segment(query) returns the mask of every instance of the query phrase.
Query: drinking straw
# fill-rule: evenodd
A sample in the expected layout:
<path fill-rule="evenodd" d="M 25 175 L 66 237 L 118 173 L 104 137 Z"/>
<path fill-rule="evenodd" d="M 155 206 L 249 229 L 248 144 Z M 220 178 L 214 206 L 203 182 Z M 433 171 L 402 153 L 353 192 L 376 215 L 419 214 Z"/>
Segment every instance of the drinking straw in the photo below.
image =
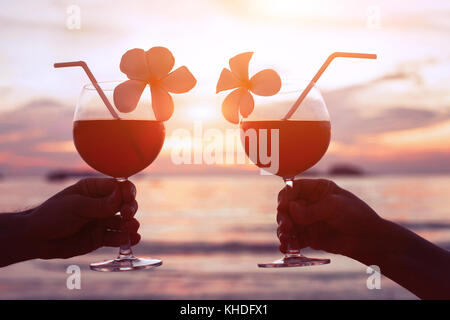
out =
<path fill-rule="evenodd" d="M 99 86 L 97 81 L 87 65 L 84 61 L 76 61 L 72 62 L 68 62 L 56 63 L 54 65 L 55 68 L 74 67 L 82 67 L 85 72 L 91 81 L 91 82 L 101 98 L 111 114 L 115 119 L 120 119 L 118 115 L 111 104 L 103 91 L 100 86 Z"/>
<path fill-rule="evenodd" d="M 356 53 L 342 52 L 333 52 L 327 59 L 305 89 L 303 91 L 299 97 L 285 116 L 282 120 L 287 120 L 293 115 L 314 85 L 318 80 L 334 58 L 340 57 L 349 58 L 377 59 L 377 55 L 375 54 Z"/>

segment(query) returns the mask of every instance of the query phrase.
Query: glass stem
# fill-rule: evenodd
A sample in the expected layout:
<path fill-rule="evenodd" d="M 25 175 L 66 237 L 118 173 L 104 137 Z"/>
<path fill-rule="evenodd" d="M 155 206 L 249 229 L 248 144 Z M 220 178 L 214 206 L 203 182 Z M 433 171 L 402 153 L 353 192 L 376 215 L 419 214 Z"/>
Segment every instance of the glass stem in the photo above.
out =
<path fill-rule="evenodd" d="M 290 239 L 287 245 L 287 251 L 285 255 L 285 258 L 298 257 L 302 257 L 298 243 L 298 239 L 295 233 L 290 237 Z M 293 186 L 294 181 L 294 177 L 290 177 L 292 178 L 283 178 L 285 184 L 288 188 L 292 188 Z"/>
<path fill-rule="evenodd" d="M 127 258 L 133 258 L 133 253 L 131 248 L 131 244 L 129 234 L 130 233 L 126 232 L 126 239 L 124 243 L 120 245 L 119 254 L 118 258 L 120 259 Z M 128 180 L 126 179 L 128 178 L 116 178 L 116 180 L 120 183 Z"/>

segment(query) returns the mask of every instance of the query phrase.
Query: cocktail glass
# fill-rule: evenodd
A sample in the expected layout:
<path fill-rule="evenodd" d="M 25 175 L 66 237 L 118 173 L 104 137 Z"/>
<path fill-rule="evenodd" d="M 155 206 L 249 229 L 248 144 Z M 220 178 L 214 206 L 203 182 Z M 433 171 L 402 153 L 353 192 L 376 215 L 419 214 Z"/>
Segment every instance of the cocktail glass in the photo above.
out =
<path fill-rule="evenodd" d="M 147 168 L 157 157 L 163 145 L 165 137 L 164 122 L 155 120 L 155 116 L 151 108 L 144 103 L 138 105 L 134 111 L 129 113 L 122 113 L 110 104 L 106 109 L 105 101 L 112 101 L 113 90 L 120 82 L 101 82 L 96 83 L 102 89 L 95 88 L 93 84 L 88 84 L 84 86 L 79 97 L 74 116 L 73 129 L 73 138 L 76 149 L 85 162 L 94 169 L 106 175 L 113 177 L 119 182 L 125 181 L 131 176 Z M 120 248 L 118 256 L 114 259 L 90 264 L 91 270 L 108 272 L 117 271 L 126 271 L 151 268 L 163 264 L 160 259 L 134 257 L 129 238 Z M 107 99 L 99 95 L 99 92 L 103 92 Z M 147 104 L 151 99 L 145 99 Z"/>
<path fill-rule="evenodd" d="M 292 187 L 295 177 L 315 165 L 324 155 L 329 145 L 331 133 L 330 119 L 325 102 L 320 92 L 312 81 L 284 81 L 279 93 L 269 97 L 254 96 L 255 102 L 255 108 L 249 117 L 241 119 L 240 123 L 241 131 L 241 139 L 246 153 L 250 160 L 268 174 L 280 176 L 288 187 Z M 284 257 L 273 262 L 257 264 L 260 267 L 292 267 L 328 264 L 331 260 L 305 257 L 301 254 L 297 237 L 292 236 L 288 244 L 288 250 Z M 311 88 L 293 114 L 288 119 L 284 119 L 286 115 L 298 98 L 300 92 L 308 86 Z"/>

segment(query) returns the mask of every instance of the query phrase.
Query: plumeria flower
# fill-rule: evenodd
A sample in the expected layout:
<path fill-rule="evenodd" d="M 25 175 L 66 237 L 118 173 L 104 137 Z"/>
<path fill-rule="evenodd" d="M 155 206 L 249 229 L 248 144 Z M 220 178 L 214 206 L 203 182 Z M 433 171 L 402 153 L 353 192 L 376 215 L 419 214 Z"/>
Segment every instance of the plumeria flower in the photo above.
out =
<path fill-rule="evenodd" d="M 171 72 L 174 65 L 175 60 L 172 54 L 167 48 L 161 47 L 154 47 L 147 51 L 140 49 L 132 49 L 126 52 L 122 57 L 120 64 L 120 69 L 130 79 L 120 84 L 115 88 L 113 97 L 115 105 L 119 111 L 124 113 L 131 112 L 135 109 L 147 84 L 150 86 L 153 111 L 157 121 L 165 121 L 170 118 L 174 110 L 174 105 L 170 93 L 185 93 L 192 89 L 196 84 L 196 80 L 187 67 L 183 66 Z"/>
<path fill-rule="evenodd" d="M 236 124 L 239 123 L 239 113 L 245 118 L 250 115 L 254 108 L 254 100 L 251 92 L 260 96 L 271 96 L 277 94 L 281 87 L 281 79 L 275 70 L 269 69 L 265 69 L 257 73 L 249 79 L 248 69 L 250 60 L 254 52 L 245 52 L 237 55 L 229 60 L 230 69 L 224 68 L 221 73 L 216 88 L 216 93 L 226 90 L 235 89 L 227 95 L 222 104 L 222 112 L 224 117 L 229 121 Z"/>

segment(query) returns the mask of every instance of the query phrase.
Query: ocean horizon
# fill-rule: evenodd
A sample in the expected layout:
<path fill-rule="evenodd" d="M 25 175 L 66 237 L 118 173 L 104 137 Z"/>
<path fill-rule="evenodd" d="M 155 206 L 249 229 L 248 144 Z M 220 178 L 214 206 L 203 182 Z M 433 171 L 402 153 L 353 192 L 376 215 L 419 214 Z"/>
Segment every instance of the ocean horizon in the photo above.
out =
<path fill-rule="evenodd" d="M 102 248 L 86 255 L 65 260 L 32 260 L 0 269 L 0 283 L 4 289 L 0 294 L 0 299 L 49 299 L 84 298 L 118 299 L 137 298 L 168 299 L 188 298 L 197 299 L 245 299 L 251 298 L 273 299 L 415 299 L 414 295 L 383 276 L 381 290 L 368 290 L 366 286 L 367 267 L 349 258 L 305 248 L 305 254 L 312 257 L 327 257 L 332 260 L 330 265 L 280 270 L 263 270 L 256 267 L 256 263 L 280 257 L 276 235 L 276 195 L 283 186 L 281 179 L 267 176 L 184 176 L 140 176 L 131 179 L 137 187 L 138 212 L 136 216 L 140 223 L 141 242 L 134 249 L 137 254 L 161 258 L 164 262 L 162 266 L 149 271 L 107 275 L 88 270 L 88 263 L 114 257 L 118 251 L 114 248 Z M 363 199 L 382 217 L 403 225 L 443 248 L 450 249 L 450 234 L 449 203 L 450 175 L 423 175 L 377 175 L 331 177 L 335 182 Z M 73 179 L 49 182 L 43 177 L 0 179 L 0 212 L 7 212 L 33 207 L 77 180 Z M 82 290 L 68 291 L 65 284 L 66 268 L 72 264 L 79 265 L 82 271 Z"/>

